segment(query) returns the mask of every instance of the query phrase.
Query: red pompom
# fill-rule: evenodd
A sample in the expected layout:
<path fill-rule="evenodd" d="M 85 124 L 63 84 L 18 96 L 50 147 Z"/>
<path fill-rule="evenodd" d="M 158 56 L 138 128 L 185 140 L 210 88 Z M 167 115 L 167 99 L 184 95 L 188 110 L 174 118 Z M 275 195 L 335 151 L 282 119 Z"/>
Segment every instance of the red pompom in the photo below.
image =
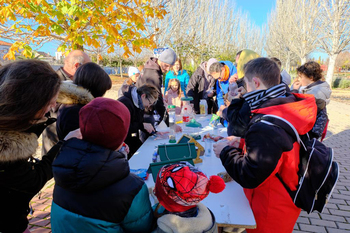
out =
<path fill-rule="evenodd" d="M 210 176 L 209 183 L 209 191 L 213 193 L 219 193 L 224 190 L 226 185 L 223 179 L 220 177 L 216 175 L 212 175 L 214 176 Z"/>

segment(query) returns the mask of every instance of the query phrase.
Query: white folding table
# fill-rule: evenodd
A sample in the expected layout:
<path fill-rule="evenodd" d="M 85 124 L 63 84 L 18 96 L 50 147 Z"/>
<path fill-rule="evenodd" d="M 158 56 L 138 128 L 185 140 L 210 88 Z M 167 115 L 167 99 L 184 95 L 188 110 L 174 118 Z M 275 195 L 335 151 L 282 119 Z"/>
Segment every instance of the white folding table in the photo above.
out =
<path fill-rule="evenodd" d="M 250 206 L 241 186 L 234 181 L 226 183 L 225 190 L 218 194 L 210 193 L 208 197 L 201 202 L 208 207 L 214 214 L 219 227 L 255 228 L 256 228 L 256 223 Z M 132 169 L 148 169 L 150 163 L 152 163 L 152 156 L 155 146 L 162 144 L 168 144 L 168 139 L 155 140 L 155 137 L 151 136 L 145 142 L 133 156 L 129 161 L 130 167 Z M 201 156 L 203 162 L 194 165 L 208 176 L 216 175 L 220 172 L 224 172 L 225 170 L 220 159 L 216 157 L 212 150 L 211 157 Z M 199 128 L 199 134 L 203 137 L 204 134 L 213 133 L 213 128 L 209 126 L 210 116 L 202 116 L 196 115 L 196 120 L 201 123 L 203 128 Z M 226 129 L 220 125 L 215 133 L 223 136 L 227 136 Z M 154 187 L 154 182 L 151 173 L 145 182 L 149 188 Z M 176 134 L 176 139 L 179 140 L 183 133 L 190 131 L 184 124 L 180 124 L 184 132 Z M 204 147 L 204 143 L 201 138 L 198 142 Z"/>

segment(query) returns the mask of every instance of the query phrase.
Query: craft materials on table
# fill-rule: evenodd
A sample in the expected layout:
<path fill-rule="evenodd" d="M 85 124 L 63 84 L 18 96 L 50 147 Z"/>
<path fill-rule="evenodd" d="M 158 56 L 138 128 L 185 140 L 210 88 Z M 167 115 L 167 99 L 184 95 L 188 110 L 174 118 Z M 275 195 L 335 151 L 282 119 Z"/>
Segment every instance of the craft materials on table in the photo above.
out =
<path fill-rule="evenodd" d="M 130 169 L 130 172 L 138 176 L 144 180 L 147 180 L 149 175 L 149 172 L 148 174 L 147 169 Z"/>

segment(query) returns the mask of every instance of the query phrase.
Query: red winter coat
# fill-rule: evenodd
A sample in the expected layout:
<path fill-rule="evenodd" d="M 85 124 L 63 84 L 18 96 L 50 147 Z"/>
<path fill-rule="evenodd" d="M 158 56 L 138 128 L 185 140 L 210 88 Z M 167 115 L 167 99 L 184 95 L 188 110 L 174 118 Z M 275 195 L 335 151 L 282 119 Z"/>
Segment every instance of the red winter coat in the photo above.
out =
<path fill-rule="evenodd" d="M 224 166 L 231 177 L 243 187 L 252 209 L 257 225 L 255 230 L 247 230 L 247 232 L 276 233 L 289 233 L 293 231 L 293 228 L 301 210 L 294 205 L 291 198 L 283 185 L 276 176 L 277 172 L 291 190 L 295 190 L 298 183 L 299 145 L 292 137 L 279 127 L 258 121 L 250 126 L 245 135 L 245 139 L 246 153 L 243 155 L 237 151 L 237 148 L 227 147 L 221 152 L 220 157 Z M 261 108 L 251 111 L 254 115 L 252 120 L 255 120 L 259 114 L 272 114 L 282 117 L 290 122 L 297 130 L 300 135 L 305 134 L 311 130 L 315 122 L 317 109 L 314 97 L 310 95 L 294 94 L 287 94 L 287 97 L 277 98 L 269 100 L 262 104 Z"/>

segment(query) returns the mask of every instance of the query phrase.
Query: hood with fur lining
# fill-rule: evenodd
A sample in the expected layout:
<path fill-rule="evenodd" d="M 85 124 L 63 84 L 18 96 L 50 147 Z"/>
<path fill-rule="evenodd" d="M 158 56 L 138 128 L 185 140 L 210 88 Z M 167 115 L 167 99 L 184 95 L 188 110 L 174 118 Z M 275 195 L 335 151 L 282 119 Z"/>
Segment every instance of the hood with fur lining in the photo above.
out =
<path fill-rule="evenodd" d="M 72 82 L 70 81 L 65 81 L 60 85 L 59 94 L 57 100 L 58 103 L 64 104 L 68 105 L 79 104 L 85 105 L 94 99 L 94 98 L 90 92 L 82 87 L 78 86 Z"/>
<path fill-rule="evenodd" d="M 13 131 L 0 131 L 0 163 L 5 162 L 10 162 L 20 160 L 26 160 L 32 156 L 36 151 L 38 144 L 38 140 L 37 136 L 33 133 L 28 133 Z"/>

